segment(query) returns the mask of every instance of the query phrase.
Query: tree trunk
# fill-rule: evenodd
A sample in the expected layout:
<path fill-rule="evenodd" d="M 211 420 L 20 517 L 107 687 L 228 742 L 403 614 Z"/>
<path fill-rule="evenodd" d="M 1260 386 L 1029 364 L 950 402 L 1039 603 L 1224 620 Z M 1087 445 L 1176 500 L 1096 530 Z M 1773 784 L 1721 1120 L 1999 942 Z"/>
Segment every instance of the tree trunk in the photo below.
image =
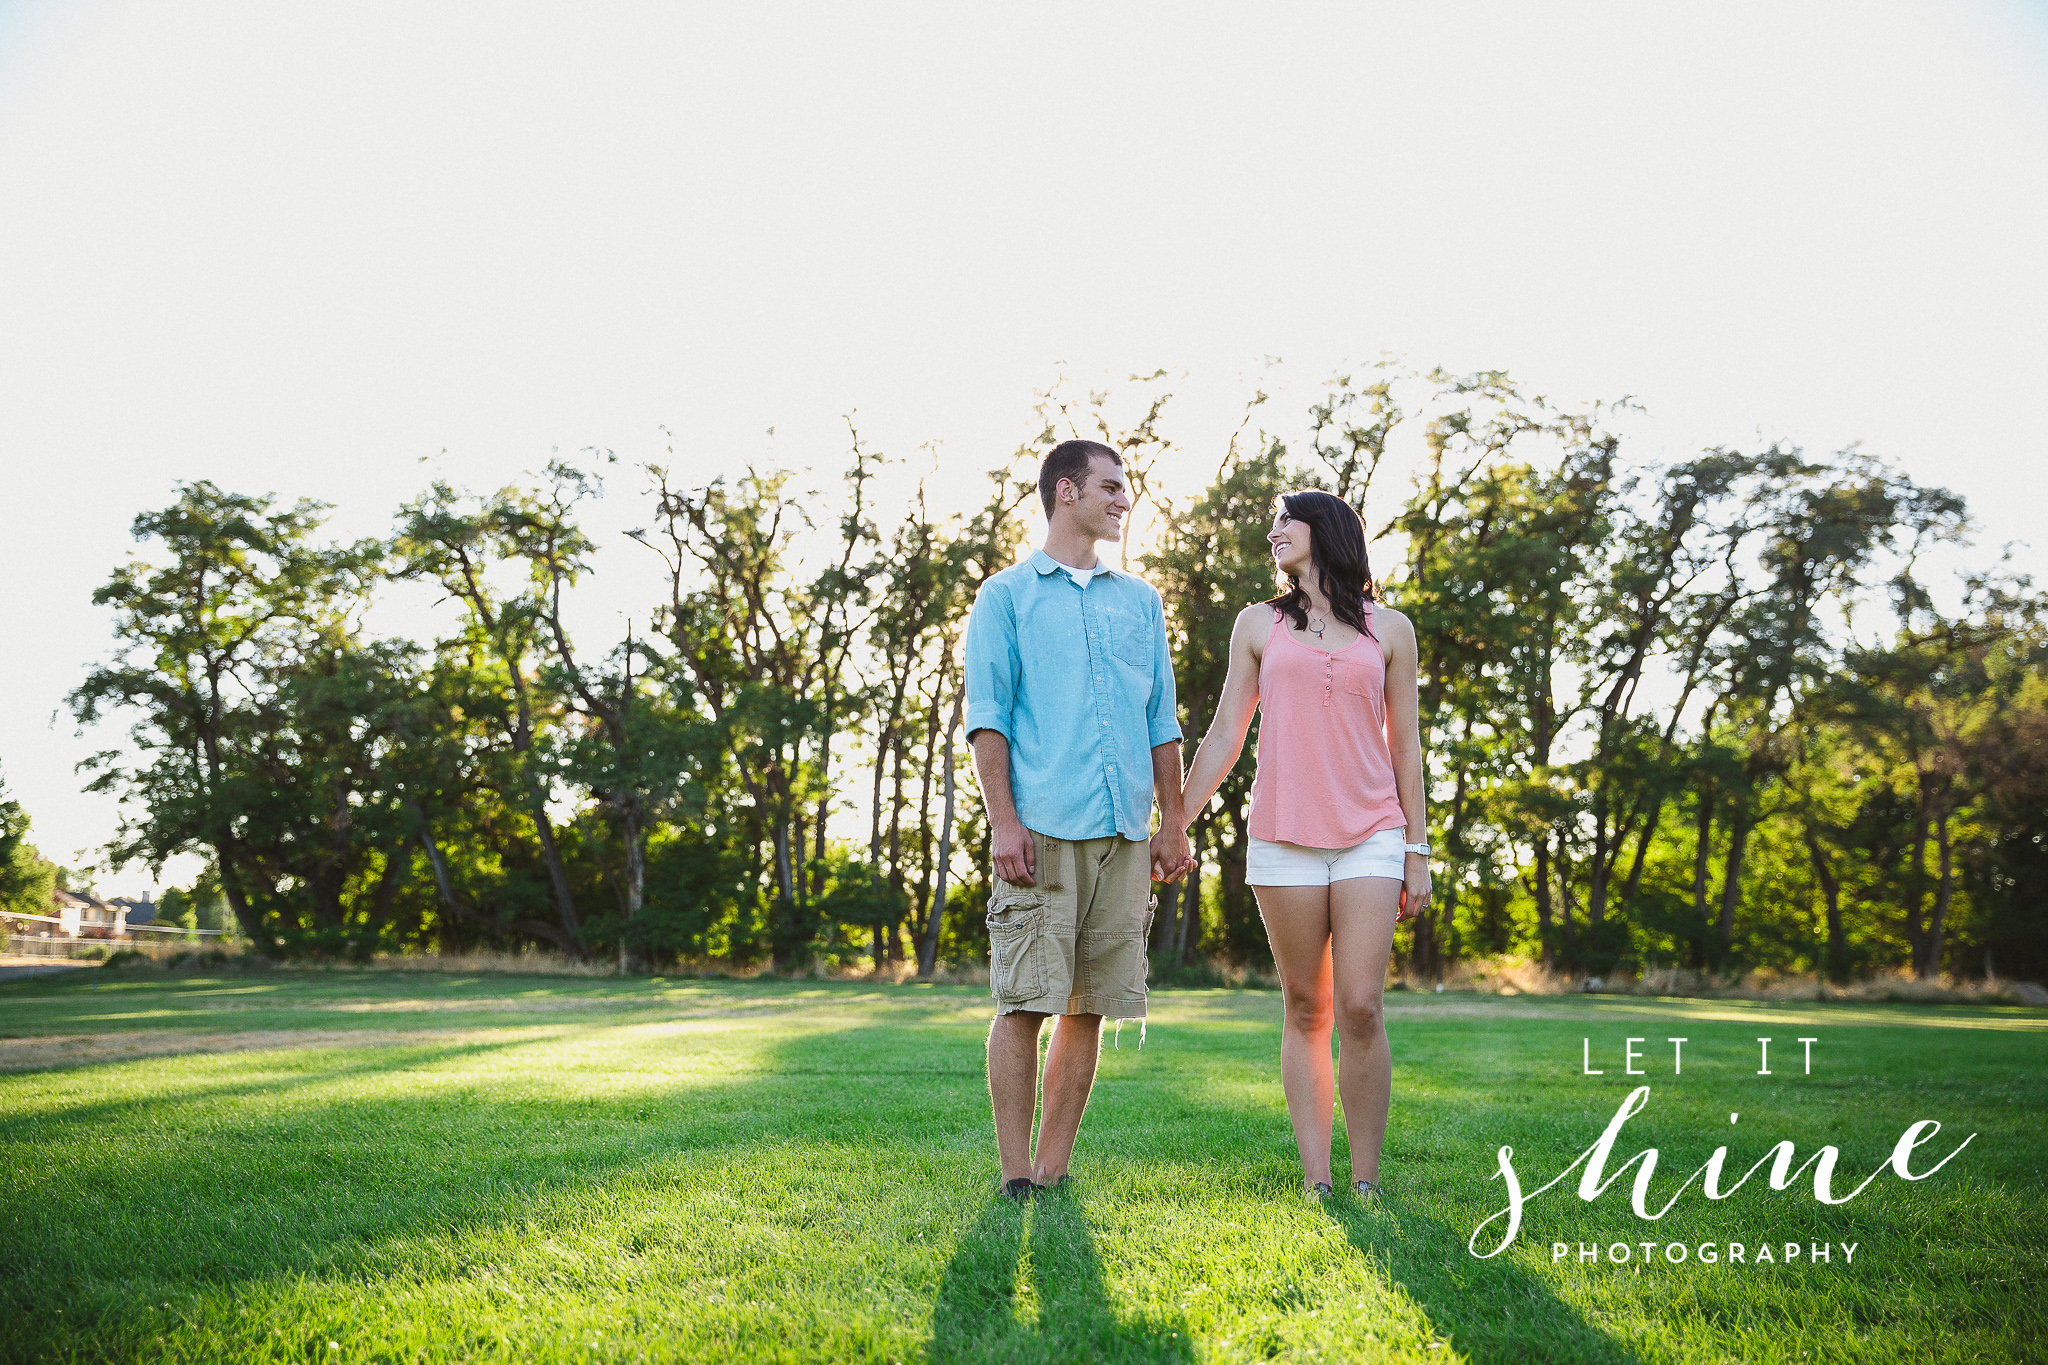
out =
<path fill-rule="evenodd" d="M 772 853 L 776 883 L 776 898 L 770 935 L 771 958 L 777 967 L 787 967 L 795 962 L 798 947 L 797 902 L 792 861 L 792 822 L 786 817 L 776 818 L 771 831 Z"/>
<path fill-rule="evenodd" d="M 1951 905 L 1954 885 L 1953 870 L 1953 850 L 1949 827 L 1949 811 L 1945 799 L 1937 811 L 1936 828 L 1939 863 L 1939 879 L 1934 914 L 1928 934 L 1927 952 L 1918 974 L 1922 979 L 1931 979 L 1939 975 L 1943 958 L 1946 921 Z"/>
<path fill-rule="evenodd" d="M 1912 839 L 1912 857 L 1908 881 L 1909 888 L 1906 927 L 1911 959 L 1916 975 L 1921 975 L 1926 956 L 1926 936 L 1924 928 L 1924 898 L 1926 889 L 1925 850 L 1931 822 L 1933 776 L 1923 773 L 1919 779 L 1916 811 Z"/>
<path fill-rule="evenodd" d="M 374 896 L 371 917 L 373 923 L 381 925 L 389 922 L 391 909 L 397 893 L 411 868 L 411 853 L 402 843 L 398 848 L 386 852 L 385 865 L 379 878 Z"/>
<path fill-rule="evenodd" d="M 1199 949 L 1201 905 L 1201 883 L 1203 864 L 1203 849 L 1209 844 L 1213 815 L 1206 810 L 1195 824 L 1195 838 L 1192 845 L 1193 863 L 1189 878 L 1189 890 L 1182 895 L 1171 961 L 1177 965 L 1187 965 Z"/>
<path fill-rule="evenodd" d="M 1230 936 L 1229 931 L 1245 921 L 1247 905 L 1251 905 L 1251 918 L 1256 919 L 1258 914 L 1247 882 L 1249 850 L 1247 820 L 1232 821 L 1230 842 L 1223 849 L 1219 858 L 1220 876 L 1220 898 L 1224 911 L 1226 943 Z M 1191 942 L 1189 946 L 1189 958 L 1197 956 L 1199 944 Z"/>
<path fill-rule="evenodd" d="M 923 938 L 918 952 L 918 973 L 921 978 L 929 978 L 933 972 L 943 917 L 945 912 L 955 810 L 955 759 L 954 738 L 962 718 L 964 703 L 964 687 L 956 689 L 956 702 L 945 734 L 943 768 L 943 803 L 938 854 L 934 874 L 934 896 L 926 914 Z"/>
<path fill-rule="evenodd" d="M 1595 794 L 1593 816 L 1593 843 L 1586 917 L 1589 930 L 1597 931 L 1604 921 L 1611 868 L 1623 835 L 1618 827 L 1609 831 L 1606 818 L 1606 794 L 1604 787 Z"/>
<path fill-rule="evenodd" d="M 1695 913 L 1703 925 L 1709 922 L 1708 905 L 1710 890 L 1709 862 L 1711 854 L 1714 801 L 1709 790 L 1703 786 L 1698 796 L 1693 898 Z"/>
<path fill-rule="evenodd" d="M 1652 845 L 1659 825 L 1664 802 L 1661 796 L 1655 798 L 1638 840 L 1630 871 L 1622 892 L 1621 899 L 1625 905 L 1632 903 L 1639 894 L 1648 852 Z"/>
<path fill-rule="evenodd" d="M 1549 836 L 1547 829 L 1537 841 L 1535 851 L 1535 873 L 1533 889 L 1538 913 L 1542 965 L 1546 971 L 1555 970 L 1557 962 L 1556 949 L 1553 933 L 1553 906 L 1551 896 Z"/>
<path fill-rule="evenodd" d="M 1152 932 L 1152 938 L 1147 947 L 1148 954 L 1155 958 L 1162 957 L 1169 946 L 1176 941 L 1177 915 L 1181 892 L 1186 883 L 1185 878 L 1182 883 L 1163 885 L 1159 893 L 1159 904 Z"/>
<path fill-rule="evenodd" d="M 645 867 L 645 832 L 636 798 L 622 803 L 621 819 L 626 841 L 626 893 L 625 918 L 628 926 L 635 920 L 644 903 Z M 619 970 L 623 974 L 629 970 L 629 954 L 626 935 L 622 930 L 619 949 Z"/>
<path fill-rule="evenodd" d="M 1810 827 L 1804 831 L 1804 838 L 1815 873 L 1824 895 L 1828 938 L 1825 951 L 1824 976 L 1838 982 L 1846 979 L 1847 951 L 1840 907 L 1840 883 L 1832 868 L 1831 860 Z"/>
<path fill-rule="evenodd" d="M 917 855 L 920 867 L 914 910 L 917 924 L 922 926 L 931 914 L 934 873 L 931 833 L 931 804 L 934 770 L 940 752 L 938 711 L 943 699 L 943 690 L 933 698 L 926 730 L 923 757 L 919 781 Z"/>
<path fill-rule="evenodd" d="M 1730 833 L 1730 846 L 1726 856 L 1717 927 L 1718 945 L 1724 955 L 1731 949 L 1736 907 L 1741 893 L 1741 875 L 1746 849 L 1746 843 L 1753 827 L 1753 817 L 1739 806 Z"/>
<path fill-rule="evenodd" d="M 905 802 L 904 787 L 903 743 L 900 736 L 891 756 L 893 761 L 893 776 L 887 832 L 888 880 L 893 892 L 900 897 L 903 893 L 905 883 L 901 831 L 901 816 Z"/>
<path fill-rule="evenodd" d="M 421 826 L 416 837 L 428 855 L 438 895 L 444 907 L 454 916 L 481 924 L 488 928 L 494 927 L 476 908 L 464 904 L 453 888 L 444 855 L 432 835 L 423 813 L 415 804 L 407 802 Z M 563 940 L 558 929 L 541 921 L 521 920 L 512 923 L 509 927 L 556 944 L 565 953 L 570 951 L 569 945 Z"/>
<path fill-rule="evenodd" d="M 1424 980 L 1440 980 L 1442 975 L 1436 949 L 1433 919 L 1435 912 L 1433 907 L 1411 917 L 1411 958 L 1414 972 Z"/>
<path fill-rule="evenodd" d="M 1565 962 L 1568 967 L 1576 968 L 1582 964 L 1576 949 L 1575 901 L 1571 891 L 1572 867 L 1564 840 L 1560 836 L 1553 859 L 1559 895 L 1558 912 L 1565 949 Z"/>
<path fill-rule="evenodd" d="M 213 842 L 223 895 L 244 935 L 263 956 L 275 956 L 276 945 L 260 934 L 260 922 L 245 896 L 239 882 L 239 871 L 232 859 L 234 844 L 230 838 Z"/>
<path fill-rule="evenodd" d="M 532 815 L 561 920 L 565 949 L 580 959 L 587 955 L 564 864 L 556 841 L 554 829 L 541 800 L 536 797 Z"/>

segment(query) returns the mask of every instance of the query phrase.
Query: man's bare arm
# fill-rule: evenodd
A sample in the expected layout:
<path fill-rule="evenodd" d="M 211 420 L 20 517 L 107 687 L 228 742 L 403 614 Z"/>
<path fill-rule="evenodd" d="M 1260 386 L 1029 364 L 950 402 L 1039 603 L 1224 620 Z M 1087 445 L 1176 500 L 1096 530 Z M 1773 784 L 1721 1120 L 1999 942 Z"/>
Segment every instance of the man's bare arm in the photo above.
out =
<path fill-rule="evenodd" d="M 1015 885 L 1035 886 L 1035 843 L 1017 815 L 1010 780 L 1009 741 L 999 730 L 981 729 L 969 736 L 977 774 L 991 826 L 991 859 L 996 876 Z"/>

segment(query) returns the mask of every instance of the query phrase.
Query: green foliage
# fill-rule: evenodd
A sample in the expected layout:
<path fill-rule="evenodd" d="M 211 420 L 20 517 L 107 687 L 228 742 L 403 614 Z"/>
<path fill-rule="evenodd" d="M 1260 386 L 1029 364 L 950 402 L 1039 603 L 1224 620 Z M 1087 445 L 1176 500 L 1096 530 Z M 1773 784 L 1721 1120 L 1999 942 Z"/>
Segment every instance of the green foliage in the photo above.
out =
<path fill-rule="evenodd" d="M 1467 955 L 1525 955 L 1602 976 L 1656 964 L 1787 971 L 2047 974 L 2048 644 L 2034 586 L 2001 567 L 1935 593 L 1915 576 L 1921 550 L 1963 533 L 1964 507 L 1853 447 L 1822 459 L 1783 445 L 1654 463 L 1625 450 L 1607 407 L 1558 408 L 1495 372 L 1418 374 L 1385 364 L 1331 379 L 1296 443 L 1254 427 L 1261 393 L 1200 488 L 1172 480 L 1164 374 L 1135 378 L 1127 393 L 1043 394 L 1034 437 L 990 472 L 986 500 L 959 516 L 876 501 L 885 458 L 860 444 L 828 491 L 789 469 L 752 467 L 696 484 L 650 465 L 638 543 L 659 556 L 664 591 L 610 639 L 578 640 L 563 605 L 600 562 L 582 520 L 612 460 L 551 461 L 537 477 L 483 495 L 436 483 L 402 506 L 387 542 L 321 543 L 321 507 L 190 484 L 134 528 L 147 547 L 95 596 L 114 613 L 116 649 L 71 698 L 80 723 L 123 716 L 134 750 L 93 760 L 93 786 L 130 798 L 113 860 L 206 859 L 207 879 L 166 904 L 166 923 L 232 926 L 264 954 L 348 959 L 390 950 L 549 947 L 644 969 L 682 962 L 783 968 L 974 964 L 985 954 L 986 824 L 966 772 L 957 651 L 975 592 L 1017 556 L 1034 487 L 1020 475 L 1061 436 L 1086 433 L 1123 448 L 1144 536 L 1123 548 L 1164 594 L 1185 736 L 1192 745 L 1214 716 L 1236 614 L 1275 591 L 1266 531 L 1279 493 L 1315 484 L 1349 499 L 1367 516 L 1380 593 L 1416 623 L 1438 897 L 1396 940 L 1402 968 L 1432 977 Z M 1152 955 L 1159 970 L 1266 962 L 1263 927 L 1245 877 L 1251 752 L 1194 821 L 1200 875 L 1162 893 Z M 427 585 L 446 605 L 439 639 L 377 639 L 365 615 L 391 583 Z M 36 898 L 47 866 L 23 853 L 24 816 L 0 804 L 0 896 Z M 827 833 L 851 807 L 869 815 L 866 844 Z M 1391 486 L 1389 450 L 1416 451 L 1411 481 Z"/>
<path fill-rule="evenodd" d="M 42 857 L 27 840 L 31 820 L 20 803 L 7 798 L 4 781 L 0 781 L 0 913 L 9 912 L 49 916 L 52 912 L 58 869 Z"/>

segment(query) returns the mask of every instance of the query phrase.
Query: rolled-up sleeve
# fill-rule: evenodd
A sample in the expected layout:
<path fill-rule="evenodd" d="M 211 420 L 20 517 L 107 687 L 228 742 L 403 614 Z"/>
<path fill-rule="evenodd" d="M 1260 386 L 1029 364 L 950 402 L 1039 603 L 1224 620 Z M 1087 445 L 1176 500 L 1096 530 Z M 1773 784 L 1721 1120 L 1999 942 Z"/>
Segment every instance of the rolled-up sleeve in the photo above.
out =
<path fill-rule="evenodd" d="M 1182 731 L 1177 718 L 1177 703 L 1172 660 L 1161 598 L 1154 592 L 1152 603 L 1152 628 L 1154 661 L 1152 689 L 1147 702 L 1148 743 L 1153 747 L 1182 739 Z"/>
<path fill-rule="evenodd" d="M 1014 607 L 1000 585 L 989 582 L 978 593 L 968 621 L 964 647 L 964 671 L 967 732 L 970 738 L 977 730 L 992 729 L 1014 743 L 1013 714 L 1020 668 Z"/>

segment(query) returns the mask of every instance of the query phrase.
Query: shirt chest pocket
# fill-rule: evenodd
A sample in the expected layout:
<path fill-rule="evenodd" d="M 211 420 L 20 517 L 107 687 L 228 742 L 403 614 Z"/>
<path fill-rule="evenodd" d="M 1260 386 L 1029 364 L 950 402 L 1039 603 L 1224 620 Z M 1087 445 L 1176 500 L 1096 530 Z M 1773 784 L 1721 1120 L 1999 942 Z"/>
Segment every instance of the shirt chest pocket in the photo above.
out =
<path fill-rule="evenodd" d="M 1377 700 L 1382 689 L 1379 670 L 1368 665 L 1347 660 L 1338 660 L 1337 664 L 1342 688 L 1346 693 L 1370 700 Z"/>
<path fill-rule="evenodd" d="M 1150 674 L 1155 658 L 1153 633 L 1150 621 L 1134 612 L 1115 609 L 1105 612 L 1106 626 L 1110 639 L 1111 651 L 1119 661 Z"/>

